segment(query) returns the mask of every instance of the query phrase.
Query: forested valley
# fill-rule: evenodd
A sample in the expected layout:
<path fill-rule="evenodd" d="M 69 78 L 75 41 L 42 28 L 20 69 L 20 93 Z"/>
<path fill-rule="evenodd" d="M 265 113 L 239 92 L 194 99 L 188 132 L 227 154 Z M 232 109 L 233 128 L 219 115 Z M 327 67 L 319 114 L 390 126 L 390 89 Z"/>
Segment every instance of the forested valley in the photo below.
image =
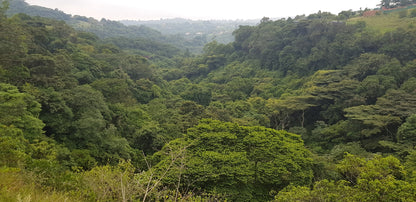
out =
<path fill-rule="evenodd" d="M 344 11 L 336 15 L 324 12 L 277 20 L 263 19 L 255 26 L 241 26 L 233 32 L 234 42 L 225 44 L 214 41 L 205 45 L 201 54 L 194 54 L 188 47 L 165 42 L 172 39 L 150 28 L 115 25 L 120 30 L 146 30 L 147 36 L 102 36 L 71 26 L 62 20 L 32 16 L 25 14 L 6 15 L 11 1 L 1 1 L 0 16 L 0 201 L 416 201 L 416 8 L 385 13 L 378 11 L 374 16 L 363 17 L 364 11 Z"/>

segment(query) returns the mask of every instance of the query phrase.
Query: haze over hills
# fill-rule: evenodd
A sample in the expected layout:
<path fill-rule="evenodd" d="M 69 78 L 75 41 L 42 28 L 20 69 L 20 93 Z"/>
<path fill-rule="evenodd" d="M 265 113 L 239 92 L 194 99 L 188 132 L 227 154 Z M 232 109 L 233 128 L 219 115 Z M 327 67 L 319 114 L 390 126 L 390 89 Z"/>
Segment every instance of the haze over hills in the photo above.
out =
<path fill-rule="evenodd" d="M 130 20 L 121 20 L 120 22 L 126 25 L 144 25 L 159 31 L 163 34 L 168 35 L 179 35 L 187 39 L 192 39 L 201 38 L 208 42 L 214 40 L 221 43 L 228 43 L 233 42 L 234 38 L 231 33 L 241 25 L 249 25 L 253 26 L 259 23 L 261 19 L 245 20 L 193 20 L 178 18 L 173 19 L 165 19 L 144 21 Z"/>
<path fill-rule="evenodd" d="M 225 1 L 221 0 L 198 0 L 194 1 L 188 0 L 178 0 L 174 1 L 166 0 L 141 1 L 133 0 L 120 0 L 116 1 L 106 0 L 74 0 L 69 2 L 64 0 L 26 0 L 31 4 L 44 6 L 50 8 L 57 8 L 69 13 L 85 16 L 92 16 L 97 19 L 105 18 L 115 20 L 153 20 L 177 18 L 181 18 L 197 20 L 215 20 L 260 19 L 264 17 L 269 17 L 274 19 L 283 17 L 287 18 L 292 16 L 301 15 L 309 15 L 320 11 L 325 12 L 338 13 L 344 10 L 362 10 L 375 8 L 380 1 L 378 0 L 350 0 L 346 2 L 322 0 L 313 0 L 281 1 L 265 0 L 249 1 L 229 0 Z"/>
<path fill-rule="evenodd" d="M 260 22 L 257 20 L 223 21 L 220 20 L 214 21 L 197 21 L 182 19 L 175 19 L 151 21 L 129 21 L 127 20 L 118 22 L 106 19 L 99 20 L 82 16 L 67 14 L 57 9 L 51 9 L 39 6 L 33 6 L 28 4 L 23 0 L 12 0 L 10 3 L 9 15 L 20 13 L 24 13 L 30 15 L 51 18 L 64 21 L 76 29 L 82 31 L 91 32 L 102 38 L 107 38 L 122 37 L 131 39 L 140 38 L 147 39 L 156 42 L 170 44 L 183 51 L 188 50 L 192 53 L 198 54 L 202 52 L 202 49 L 205 44 L 215 40 L 221 43 L 227 43 L 232 42 L 233 38 L 232 33 L 240 25 L 254 25 Z"/>

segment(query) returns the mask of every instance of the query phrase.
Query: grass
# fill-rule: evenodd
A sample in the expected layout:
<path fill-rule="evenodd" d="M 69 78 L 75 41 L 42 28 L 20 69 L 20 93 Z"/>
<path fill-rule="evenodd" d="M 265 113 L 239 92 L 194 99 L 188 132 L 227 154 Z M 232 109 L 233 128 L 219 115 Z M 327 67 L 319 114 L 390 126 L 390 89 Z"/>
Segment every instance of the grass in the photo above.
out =
<path fill-rule="evenodd" d="M 399 16 L 401 11 L 394 12 L 386 14 L 382 14 L 370 17 L 358 17 L 349 19 L 348 22 L 352 24 L 358 22 L 358 21 L 362 21 L 366 22 L 367 27 L 373 30 L 379 31 L 383 34 L 397 29 L 397 28 L 401 28 L 406 29 L 413 27 L 416 27 L 416 17 L 412 18 L 411 16 L 410 18 L 410 13 L 412 10 L 416 10 L 416 9 L 410 9 L 408 10 L 407 11 L 407 17 L 402 17 L 402 18 Z"/>
<path fill-rule="evenodd" d="M 46 202 L 67 201 L 65 202 L 78 201 L 71 198 L 63 193 L 51 190 L 44 190 L 37 186 L 31 178 L 30 173 L 25 173 L 19 169 L 15 168 L 6 168 L 2 167 L 4 168 L 0 168 L 0 201 L 7 201 L 38 202 Z"/>

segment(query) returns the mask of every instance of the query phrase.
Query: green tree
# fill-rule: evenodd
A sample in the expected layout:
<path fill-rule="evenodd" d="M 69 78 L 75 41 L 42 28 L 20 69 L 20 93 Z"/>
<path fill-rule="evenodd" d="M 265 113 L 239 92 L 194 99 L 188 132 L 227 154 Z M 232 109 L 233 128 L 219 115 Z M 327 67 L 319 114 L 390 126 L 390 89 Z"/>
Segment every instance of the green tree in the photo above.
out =
<path fill-rule="evenodd" d="M 386 157 L 376 156 L 369 160 L 348 154 L 344 158 L 337 166 L 338 171 L 344 176 L 344 180 L 333 181 L 325 180 L 319 181 L 314 184 L 313 189 L 306 187 L 289 187 L 278 194 L 275 199 L 278 201 L 412 201 L 416 199 L 414 194 L 416 190 L 414 184 L 407 182 L 403 180 L 404 174 L 404 169 L 399 160 L 391 156 Z"/>
<path fill-rule="evenodd" d="M 280 129 L 284 130 L 291 126 L 296 126 L 304 127 L 305 121 L 305 111 L 310 108 L 316 106 L 315 101 L 317 97 L 310 95 L 303 95 L 299 96 L 290 96 L 284 99 L 269 99 L 266 106 L 270 109 L 269 117 L 272 128 Z M 292 123 L 296 121 L 298 123 Z"/>
<path fill-rule="evenodd" d="M 225 84 L 224 90 L 224 94 L 230 96 L 231 99 L 235 101 L 236 100 L 241 100 L 245 99 L 249 96 L 252 91 L 254 86 L 252 80 L 247 78 L 235 77 L 237 78 L 232 78 L 229 82 Z"/>
<path fill-rule="evenodd" d="M 38 96 L 39 101 L 42 106 L 42 110 L 40 113 L 40 119 L 43 120 L 46 125 L 44 129 L 47 135 L 54 138 L 59 141 L 62 141 L 66 135 L 70 133 L 72 123 L 74 115 L 72 109 L 68 107 L 63 95 L 61 92 L 56 91 L 52 88 L 48 88 L 46 89 L 41 89 Z"/>
<path fill-rule="evenodd" d="M 57 156 L 57 147 L 54 142 L 54 141 L 46 137 L 43 130 L 42 130 L 45 125 L 38 117 L 41 110 L 40 104 L 35 99 L 35 97 L 26 93 L 21 93 L 16 87 L 9 84 L 0 83 L 0 143 L 2 147 L 0 151 L 0 165 L 14 167 L 21 166 L 25 166 L 30 169 L 35 170 L 37 169 L 42 170 L 42 166 L 57 164 L 56 158 Z M 55 179 L 46 179 L 46 181 L 52 181 Z M 57 174 L 56 172 L 50 175 Z"/>
<path fill-rule="evenodd" d="M 7 8 L 8 10 L 8 1 L 1 1 L 2 4 L 0 8 L 0 74 L 0 82 L 7 82 L 11 83 L 15 85 L 20 85 L 24 83 L 29 77 L 29 70 L 23 64 L 23 60 L 28 52 L 27 44 L 25 39 L 27 36 L 22 28 L 16 22 L 12 20 L 7 18 L 6 13 Z"/>
<path fill-rule="evenodd" d="M 158 150 L 163 146 L 164 142 L 163 138 L 165 138 L 158 123 L 151 118 L 141 107 L 137 106 L 125 106 L 121 104 L 116 104 L 114 105 L 110 105 L 110 109 L 112 112 L 112 122 L 115 126 L 117 128 L 117 132 L 128 141 L 129 144 L 132 148 L 143 151 L 146 154 L 151 154 Z"/>
<path fill-rule="evenodd" d="M 352 64 L 348 65 L 349 66 L 344 67 L 345 71 L 349 74 L 349 76 L 356 79 L 360 81 L 364 80 L 367 76 L 376 74 L 379 69 L 385 64 L 388 63 L 389 59 L 387 56 L 382 54 L 365 53 L 361 55 L 360 56 L 360 57 L 353 61 Z"/>
<path fill-rule="evenodd" d="M 14 127 L 15 126 L 10 126 L 0 125 L 0 166 L 16 167 L 20 167 L 24 165 L 28 161 L 30 157 L 31 148 L 28 140 L 25 139 L 22 130 Z"/>
<path fill-rule="evenodd" d="M 236 124 L 210 120 L 203 120 L 199 125 L 189 130 L 185 137 L 171 142 L 152 157 L 160 162 L 155 167 L 160 169 L 165 168 L 171 163 L 170 151 L 178 151 L 177 145 L 186 148 L 186 152 L 184 165 L 186 169 L 182 171 L 180 183 L 177 181 L 180 166 L 173 169 L 162 182 L 168 185 L 173 186 L 178 183 L 183 187 L 189 186 L 207 193 L 219 193 L 231 200 L 269 200 L 268 193 L 273 190 L 277 191 L 292 183 L 308 185 L 312 178 L 310 153 L 303 147 L 303 143 L 299 136 L 283 131 L 278 131 L 261 127 L 244 127 Z"/>
<path fill-rule="evenodd" d="M 397 138 L 398 142 L 403 143 L 409 143 L 413 145 L 414 147 L 416 144 L 416 114 L 413 114 L 406 119 L 406 122 L 401 125 L 398 129 L 397 134 Z"/>
<path fill-rule="evenodd" d="M 390 140 L 394 140 L 395 136 L 395 133 L 397 129 L 405 119 L 415 113 L 414 106 L 416 104 L 414 99 L 415 93 L 407 93 L 401 90 L 392 90 L 394 89 L 388 91 L 383 97 L 379 97 L 375 105 L 363 105 L 347 108 L 345 110 L 347 117 L 353 120 L 360 121 L 357 123 L 361 123 L 361 132 L 360 132 L 363 137 L 369 137 L 373 135 L 380 135 Z"/>
<path fill-rule="evenodd" d="M 406 158 L 405 160 L 406 160 L 405 164 L 404 164 L 406 172 L 406 180 L 413 183 L 416 183 L 416 150 L 413 149 Z"/>
<path fill-rule="evenodd" d="M 369 104 L 373 104 L 376 102 L 378 97 L 380 97 L 384 95 L 388 89 L 393 89 L 397 88 L 395 79 L 391 76 L 376 75 L 372 75 L 367 77 L 361 82 L 361 83 L 358 89 L 359 93 L 361 93 L 362 96 L 366 98 L 366 103 Z"/>
<path fill-rule="evenodd" d="M 107 165 L 94 167 L 92 170 L 82 173 L 82 181 L 86 189 L 88 190 L 88 200 L 107 201 L 130 201 L 134 199 L 139 187 L 145 185 L 136 184 L 134 178 L 134 168 L 130 162 L 126 161 L 121 161 L 118 165 L 114 166 Z M 85 188 L 83 187 L 79 187 L 78 189 Z"/>
<path fill-rule="evenodd" d="M 385 54 L 398 59 L 402 64 L 406 64 L 408 62 L 413 60 L 416 56 L 416 51 L 413 44 L 416 44 L 416 37 L 414 37 L 415 29 L 407 29 L 399 28 L 397 29 L 385 34 L 383 38 L 383 45 L 381 48 L 381 52 Z"/>
<path fill-rule="evenodd" d="M 344 110 L 348 113 L 345 116 L 351 119 L 360 121 L 363 125 L 361 127 L 360 135 L 363 137 L 369 137 L 377 134 L 383 132 L 387 132 L 392 133 L 388 130 L 391 125 L 395 126 L 400 125 L 401 121 L 400 117 L 389 114 L 387 114 L 383 107 L 378 105 L 359 105 L 361 106 L 351 107 Z M 392 138 L 391 135 L 393 134 L 389 134 L 390 138 Z"/>
<path fill-rule="evenodd" d="M 63 141 L 68 148 L 73 149 L 85 149 L 90 150 L 92 156 L 100 163 L 116 163 L 121 159 L 130 159 L 135 155 L 126 139 L 120 136 L 115 125 L 110 123 L 111 116 L 111 112 L 105 102 L 102 94 L 88 85 L 82 85 L 68 91 L 64 97 L 67 104 L 72 110 L 74 114 L 70 133 L 63 137 Z"/>
<path fill-rule="evenodd" d="M 211 89 L 206 86 L 202 84 L 191 84 L 187 86 L 186 90 L 182 93 L 181 92 L 181 96 L 183 99 L 190 100 L 202 105 L 207 106 L 211 101 L 212 94 Z"/>
<path fill-rule="evenodd" d="M 132 83 L 133 82 L 123 79 L 115 79 L 104 78 L 94 81 L 91 85 L 92 87 L 98 90 L 102 93 L 105 98 L 106 101 L 110 103 L 123 103 L 129 105 L 135 104 L 136 101 L 134 100 L 132 92 L 130 91 Z"/>
<path fill-rule="evenodd" d="M 142 79 L 143 78 L 147 79 L 151 78 L 153 74 L 153 70 L 149 63 L 147 59 L 141 56 L 136 56 L 130 55 L 132 56 L 126 56 L 126 57 L 122 59 L 122 69 L 129 75 L 131 79 L 136 80 Z"/>
<path fill-rule="evenodd" d="M 33 140 L 41 138 L 43 134 L 43 130 L 42 130 L 45 125 L 40 119 L 38 119 L 41 108 L 40 104 L 36 101 L 34 97 L 26 93 L 21 93 L 15 86 L 8 84 L 0 83 L 0 124 L 4 126 L 9 126 L 17 128 L 21 130 L 26 139 Z"/>

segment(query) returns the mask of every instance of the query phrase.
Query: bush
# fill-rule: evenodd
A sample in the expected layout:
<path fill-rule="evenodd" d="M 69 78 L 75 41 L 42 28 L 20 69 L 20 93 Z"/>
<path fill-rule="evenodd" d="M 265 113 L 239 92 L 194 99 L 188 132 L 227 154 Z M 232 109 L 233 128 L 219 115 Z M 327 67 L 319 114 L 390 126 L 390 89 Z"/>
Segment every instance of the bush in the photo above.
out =
<path fill-rule="evenodd" d="M 411 19 L 412 18 L 416 17 L 416 9 L 412 9 L 414 10 L 411 10 L 410 15 Z"/>
<path fill-rule="evenodd" d="M 408 14 L 408 10 L 402 10 L 404 11 L 401 11 L 397 14 L 399 14 L 399 18 L 403 18 L 407 17 Z"/>

